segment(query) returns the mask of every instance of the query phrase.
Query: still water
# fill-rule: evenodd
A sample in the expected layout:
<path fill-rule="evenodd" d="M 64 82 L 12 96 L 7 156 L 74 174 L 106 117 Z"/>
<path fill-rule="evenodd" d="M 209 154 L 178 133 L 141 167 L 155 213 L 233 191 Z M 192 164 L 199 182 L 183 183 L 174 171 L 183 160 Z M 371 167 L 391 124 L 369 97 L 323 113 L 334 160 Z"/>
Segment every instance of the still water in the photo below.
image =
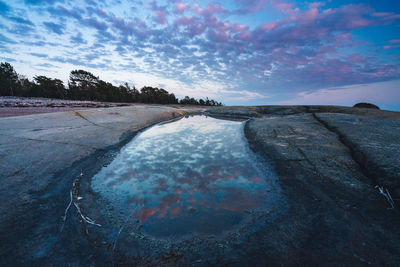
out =
<path fill-rule="evenodd" d="M 201 234 L 218 234 L 228 230 L 237 225 L 253 211 L 262 211 L 270 209 L 274 204 L 277 192 L 274 177 L 265 164 L 261 164 L 249 148 L 243 131 L 244 121 L 225 120 L 202 116 L 194 116 L 181 119 L 173 122 L 156 125 L 141 133 L 126 145 L 111 163 L 94 176 L 91 183 L 92 189 L 112 204 L 115 211 L 131 218 L 136 218 L 145 233 L 155 237 L 184 236 L 196 233 Z"/>

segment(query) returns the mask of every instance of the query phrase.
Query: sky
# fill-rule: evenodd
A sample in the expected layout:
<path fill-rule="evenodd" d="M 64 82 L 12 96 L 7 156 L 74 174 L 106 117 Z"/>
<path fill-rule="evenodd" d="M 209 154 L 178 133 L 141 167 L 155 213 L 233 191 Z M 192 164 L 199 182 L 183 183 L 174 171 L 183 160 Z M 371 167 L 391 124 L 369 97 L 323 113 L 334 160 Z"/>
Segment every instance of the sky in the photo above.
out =
<path fill-rule="evenodd" d="M 197 98 L 208 97 L 229 105 L 297 104 L 352 105 L 358 102 L 371 102 L 385 109 L 400 111 L 400 1 L 390 0 L 349 1 L 241 0 L 210 1 L 204 0 L 129 0 L 105 0 L 101 1 L 87 0 L 66 1 L 60 0 L 33 0 L 9 1 L 0 0 L 0 61 L 11 63 L 18 73 L 31 79 L 36 75 L 44 75 L 67 82 L 70 71 L 76 69 L 84 69 L 116 85 L 126 82 L 139 88 L 145 85 L 164 88 L 181 98 L 187 95 Z"/>

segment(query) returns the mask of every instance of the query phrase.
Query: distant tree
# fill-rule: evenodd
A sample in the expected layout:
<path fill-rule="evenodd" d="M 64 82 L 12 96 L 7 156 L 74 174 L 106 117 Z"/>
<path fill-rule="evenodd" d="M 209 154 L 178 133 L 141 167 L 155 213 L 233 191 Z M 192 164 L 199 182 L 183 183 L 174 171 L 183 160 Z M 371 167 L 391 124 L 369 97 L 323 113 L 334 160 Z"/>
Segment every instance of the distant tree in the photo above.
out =
<path fill-rule="evenodd" d="M 68 85 L 69 89 L 69 94 L 72 99 L 85 100 L 95 100 L 99 98 L 97 89 L 99 81 L 99 78 L 87 71 L 81 70 L 74 70 L 70 73 Z"/>
<path fill-rule="evenodd" d="M 18 95 L 22 96 L 27 97 L 31 96 L 31 91 L 33 83 L 27 78 L 23 75 L 18 74 L 18 79 L 20 90 L 20 94 Z"/>
<path fill-rule="evenodd" d="M 209 98 L 197 100 L 186 95 L 184 99 L 178 100 L 175 95 L 162 88 L 146 86 L 139 91 L 133 86 L 132 88 L 126 83 L 122 85 L 116 86 L 108 82 L 103 81 L 93 74 L 84 70 L 73 70 L 70 74 L 68 84 L 68 88 L 65 87 L 62 81 L 58 79 L 54 79 L 44 76 L 35 76 L 32 82 L 24 76 L 18 75 L 11 64 L 4 62 L 0 64 L 0 95 L 21 96 L 29 96 L 55 98 L 61 98 L 77 100 L 91 100 L 115 102 L 139 102 L 146 103 L 169 104 L 208 105 L 223 105 L 220 103 Z"/>
<path fill-rule="evenodd" d="M 148 86 L 144 86 L 140 91 L 140 98 L 139 102 L 146 103 L 153 103 L 153 97 L 155 93 L 154 92 L 154 88 Z"/>
<path fill-rule="evenodd" d="M 202 99 L 201 98 L 198 102 L 196 99 L 192 98 L 188 97 L 190 96 L 186 96 L 178 102 L 181 104 L 190 105 L 198 105 L 215 106 L 220 106 L 223 104 L 214 100 L 210 100 L 209 101 L 208 96 L 205 101 Z"/>
<path fill-rule="evenodd" d="M 59 98 L 63 99 L 66 98 L 67 94 L 66 88 L 61 80 L 49 78 L 45 76 L 35 76 L 34 78 L 34 82 L 31 86 L 31 91 L 30 95 L 33 96 L 40 97 L 55 98 Z"/>
<path fill-rule="evenodd" d="M 131 89 L 128 84 L 128 83 L 123 84 L 125 85 L 120 85 L 118 89 L 119 89 L 119 94 L 121 103 L 122 102 L 133 102 L 133 92 L 132 94 Z"/>
<path fill-rule="evenodd" d="M 131 89 L 130 87 L 127 82 L 126 84 L 125 82 L 125 86 L 127 89 L 129 94 L 129 98 L 127 102 L 139 102 L 140 94 L 140 93 L 135 87 L 134 85 Z"/>
<path fill-rule="evenodd" d="M 91 100 L 105 101 L 112 102 L 121 102 L 119 88 L 111 84 L 111 83 L 100 80 L 99 79 L 97 83 L 92 90 L 92 96 Z"/>
<path fill-rule="evenodd" d="M 178 104 L 178 100 L 172 92 L 170 95 L 169 93 L 168 100 L 169 98 L 168 103 L 171 104 Z"/>
<path fill-rule="evenodd" d="M 189 104 L 190 103 L 190 99 L 189 96 L 186 96 L 178 102 L 181 104 Z"/>
<path fill-rule="evenodd" d="M 170 104 L 174 104 L 178 103 L 178 101 L 175 96 L 174 94 L 170 94 L 169 92 L 164 89 L 160 88 L 154 88 L 149 86 L 145 86 L 140 90 L 139 101 L 140 102 L 145 103 L 149 103 Z"/>
<path fill-rule="evenodd" d="M 18 75 L 14 69 L 12 65 L 7 62 L 3 62 L 1 63 L 0 64 L 0 95 L 6 96 L 7 95 L 11 96 L 16 95 L 17 95 L 20 90 L 20 86 L 18 78 Z"/>

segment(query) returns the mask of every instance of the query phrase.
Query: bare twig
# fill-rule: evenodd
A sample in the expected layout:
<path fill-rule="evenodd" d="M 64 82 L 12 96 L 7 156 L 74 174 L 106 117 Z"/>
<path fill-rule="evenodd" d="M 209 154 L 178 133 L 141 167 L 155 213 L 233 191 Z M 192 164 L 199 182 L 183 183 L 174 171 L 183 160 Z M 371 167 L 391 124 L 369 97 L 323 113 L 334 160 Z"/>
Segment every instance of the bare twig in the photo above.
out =
<path fill-rule="evenodd" d="M 101 225 L 96 223 L 91 219 L 90 218 L 83 215 L 80 209 L 78 204 L 75 201 L 74 204 L 79 214 L 84 221 L 89 224 L 101 227 Z"/>
<path fill-rule="evenodd" d="M 394 209 L 394 201 L 391 196 L 388 190 L 383 187 L 379 186 L 374 187 L 377 188 L 378 188 L 379 192 L 384 196 L 391 206 L 392 207 L 387 209 Z"/>
<path fill-rule="evenodd" d="M 70 201 L 68 205 L 65 210 L 64 216 L 62 217 L 63 219 L 62 225 L 60 231 L 61 232 L 62 232 L 66 221 L 68 211 L 73 201 L 72 190 L 70 190 Z"/>
<path fill-rule="evenodd" d="M 127 220 L 125 222 L 119 230 L 116 238 L 114 242 L 112 252 L 114 253 L 117 243 L 117 242 L 122 231 L 126 224 Z"/>

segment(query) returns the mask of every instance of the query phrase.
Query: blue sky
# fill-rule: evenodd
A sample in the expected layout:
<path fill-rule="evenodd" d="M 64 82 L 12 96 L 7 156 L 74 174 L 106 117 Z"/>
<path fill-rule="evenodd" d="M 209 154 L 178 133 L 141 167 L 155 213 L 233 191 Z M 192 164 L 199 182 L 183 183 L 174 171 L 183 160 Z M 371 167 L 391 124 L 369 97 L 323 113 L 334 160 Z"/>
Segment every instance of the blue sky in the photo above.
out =
<path fill-rule="evenodd" d="M 383 0 L 377 1 L 333 1 L 247 0 L 213 1 L 155 0 L 81 1 L 33 0 L 0 2 L 0 60 L 10 62 L 19 73 L 31 78 L 35 75 L 43 75 L 67 81 L 69 72 L 74 69 L 89 70 L 102 79 L 117 85 L 125 81 L 140 88 L 145 85 L 162 87 L 180 97 L 188 95 L 198 98 L 209 97 L 227 104 L 247 105 L 264 104 L 326 104 L 349 105 L 362 101 L 375 103 L 386 109 L 400 110 L 400 2 Z"/>

